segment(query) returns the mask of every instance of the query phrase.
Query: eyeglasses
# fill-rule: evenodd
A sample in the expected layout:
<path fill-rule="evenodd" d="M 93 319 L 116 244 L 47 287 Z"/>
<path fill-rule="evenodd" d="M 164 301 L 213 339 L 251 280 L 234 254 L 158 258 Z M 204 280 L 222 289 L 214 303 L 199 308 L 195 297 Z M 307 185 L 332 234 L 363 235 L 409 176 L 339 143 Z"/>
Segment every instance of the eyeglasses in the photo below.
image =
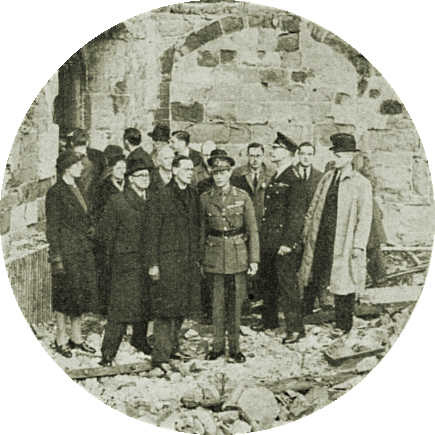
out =
<path fill-rule="evenodd" d="M 151 176 L 148 174 L 138 174 L 136 175 L 131 175 L 132 177 L 137 178 L 148 178 Z"/>

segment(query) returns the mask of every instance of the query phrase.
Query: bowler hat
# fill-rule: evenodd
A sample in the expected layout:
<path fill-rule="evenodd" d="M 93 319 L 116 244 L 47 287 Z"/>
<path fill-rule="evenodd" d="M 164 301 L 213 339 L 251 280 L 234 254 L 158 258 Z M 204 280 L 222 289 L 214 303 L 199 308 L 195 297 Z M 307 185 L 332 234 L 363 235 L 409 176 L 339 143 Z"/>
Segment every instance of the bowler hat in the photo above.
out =
<path fill-rule="evenodd" d="M 207 161 L 208 165 L 214 173 L 219 170 L 225 170 L 230 168 L 235 165 L 234 159 L 229 156 L 225 150 L 220 149 L 216 149 L 211 151 L 210 157 Z"/>
<path fill-rule="evenodd" d="M 334 147 L 328 148 L 332 151 L 337 152 L 356 152 L 360 150 L 356 148 L 356 141 L 354 136 L 350 134 L 344 133 L 338 133 L 329 137 Z"/>
<path fill-rule="evenodd" d="M 61 174 L 67 169 L 79 161 L 83 158 L 83 156 L 76 153 L 72 150 L 68 149 L 59 154 L 59 155 L 56 161 L 56 165 L 57 171 Z"/>
<path fill-rule="evenodd" d="M 108 166 L 111 167 L 115 166 L 116 163 L 121 160 L 125 160 L 124 149 L 121 147 L 117 145 L 108 145 L 104 150 L 104 154 L 107 160 Z"/>
<path fill-rule="evenodd" d="M 280 132 L 277 132 L 277 136 L 275 140 L 271 145 L 278 145 L 288 150 L 289 151 L 293 154 L 295 154 L 298 149 L 298 147 L 296 143 L 291 139 Z"/>
<path fill-rule="evenodd" d="M 142 158 L 138 157 L 140 158 L 127 160 L 127 166 L 125 176 L 129 176 L 140 170 L 146 170 L 151 171 L 153 167 Z"/>
<path fill-rule="evenodd" d="M 168 126 L 164 125 L 156 125 L 153 130 L 152 132 L 148 133 L 148 135 L 152 138 L 154 142 L 168 142 L 170 137 L 170 131 Z"/>

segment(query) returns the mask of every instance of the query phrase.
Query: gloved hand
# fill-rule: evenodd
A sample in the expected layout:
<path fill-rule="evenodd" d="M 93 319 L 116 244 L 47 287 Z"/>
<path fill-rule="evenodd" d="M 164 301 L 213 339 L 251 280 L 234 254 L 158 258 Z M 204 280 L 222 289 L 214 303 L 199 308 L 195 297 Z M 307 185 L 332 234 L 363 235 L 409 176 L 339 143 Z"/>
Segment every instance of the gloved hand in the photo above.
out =
<path fill-rule="evenodd" d="M 62 261 L 55 261 L 51 263 L 51 270 L 53 275 L 64 275 L 65 273 L 65 272 Z"/>

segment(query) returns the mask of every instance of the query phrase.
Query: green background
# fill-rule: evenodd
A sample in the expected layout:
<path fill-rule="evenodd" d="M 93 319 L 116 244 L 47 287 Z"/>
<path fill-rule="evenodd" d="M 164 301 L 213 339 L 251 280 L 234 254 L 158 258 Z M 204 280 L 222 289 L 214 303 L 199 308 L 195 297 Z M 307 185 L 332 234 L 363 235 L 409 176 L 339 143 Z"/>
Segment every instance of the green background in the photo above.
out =
<path fill-rule="evenodd" d="M 143 1 L 133 0 L 117 2 L 110 0 L 62 2 L 56 1 L 32 2 L 24 0 L 2 4 L 2 61 L 0 70 L 2 139 L 0 150 L 0 166 L 3 173 L 14 138 L 28 108 L 46 82 L 69 57 L 92 38 L 112 26 L 133 16 L 171 3 L 163 0 Z M 341 37 L 361 53 L 379 70 L 394 89 L 412 117 L 424 145 L 429 164 L 435 166 L 433 122 L 434 83 L 433 66 L 433 29 L 434 7 L 423 1 L 404 2 L 392 0 L 355 2 L 341 0 L 330 2 L 316 0 L 295 2 L 267 0 L 268 5 L 287 10 L 319 24 Z M 11 290 L 3 262 L 1 267 L 0 318 L 0 350 L 1 354 L 0 401 L 1 424 L 3 433 L 83 433 L 150 432 L 162 435 L 165 431 L 136 421 L 113 410 L 99 402 L 68 378 L 39 345 L 22 316 Z M 344 434 L 432 432 L 434 411 L 433 332 L 433 317 L 435 272 L 431 269 L 421 298 L 408 325 L 396 344 L 380 364 L 365 380 L 343 397 L 326 408 L 296 422 L 273 430 L 275 434 L 300 433 Z"/>

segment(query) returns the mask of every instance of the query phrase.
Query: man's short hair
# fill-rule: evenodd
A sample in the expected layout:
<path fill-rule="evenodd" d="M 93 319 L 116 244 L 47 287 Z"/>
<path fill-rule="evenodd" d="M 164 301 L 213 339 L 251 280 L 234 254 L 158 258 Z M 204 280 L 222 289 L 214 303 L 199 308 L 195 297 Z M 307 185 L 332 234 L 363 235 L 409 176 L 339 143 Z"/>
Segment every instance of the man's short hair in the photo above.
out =
<path fill-rule="evenodd" d="M 124 140 L 127 140 L 131 145 L 136 146 L 140 145 L 142 136 L 141 137 L 141 133 L 138 129 L 134 128 L 127 128 L 124 132 L 124 137 L 123 135 Z"/>
<path fill-rule="evenodd" d="M 314 156 L 316 152 L 316 148 L 315 145 L 314 145 L 309 142 L 305 142 L 301 144 L 300 144 L 298 148 L 299 151 L 299 153 L 302 147 L 312 147 L 313 149 L 313 154 Z"/>
<path fill-rule="evenodd" d="M 183 160 L 187 160 L 192 161 L 192 159 L 190 157 L 182 155 L 179 155 L 174 158 L 172 163 L 172 167 L 179 168 L 180 166 L 180 162 Z"/>
<path fill-rule="evenodd" d="M 160 147 L 157 150 L 155 155 L 157 159 L 159 159 L 163 151 L 169 151 L 173 153 L 174 153 L 173 149 L 168 145 L 164 145 Z"/>
<path fill-rule="evenodd" d="M 172 133 L 172 136 L 174 136 L 179 140 L 181 140 L 185 142 L 187 147 L 188 144 L 189 146 L 190 140 L 190 135 L 188 132 L 184 131 L 176 131 Z"/>
<path fill-rule="evenodd" d="M 67 147 L 85 146 L 88 144 L 89 138 L 89 137 L 85 130 L 81 129 L 76 129 L 71 133 L 67 135 Z"/>
<path fill-rule="evenodd" d="M 255 143 L 250 143 L 247 148 L 248 155 L 250 150 L 251 149 L 257 149 L 257 148 L 261 149 L 264 154 L 264 146 L 262 144 L 253 142 Z"/>

